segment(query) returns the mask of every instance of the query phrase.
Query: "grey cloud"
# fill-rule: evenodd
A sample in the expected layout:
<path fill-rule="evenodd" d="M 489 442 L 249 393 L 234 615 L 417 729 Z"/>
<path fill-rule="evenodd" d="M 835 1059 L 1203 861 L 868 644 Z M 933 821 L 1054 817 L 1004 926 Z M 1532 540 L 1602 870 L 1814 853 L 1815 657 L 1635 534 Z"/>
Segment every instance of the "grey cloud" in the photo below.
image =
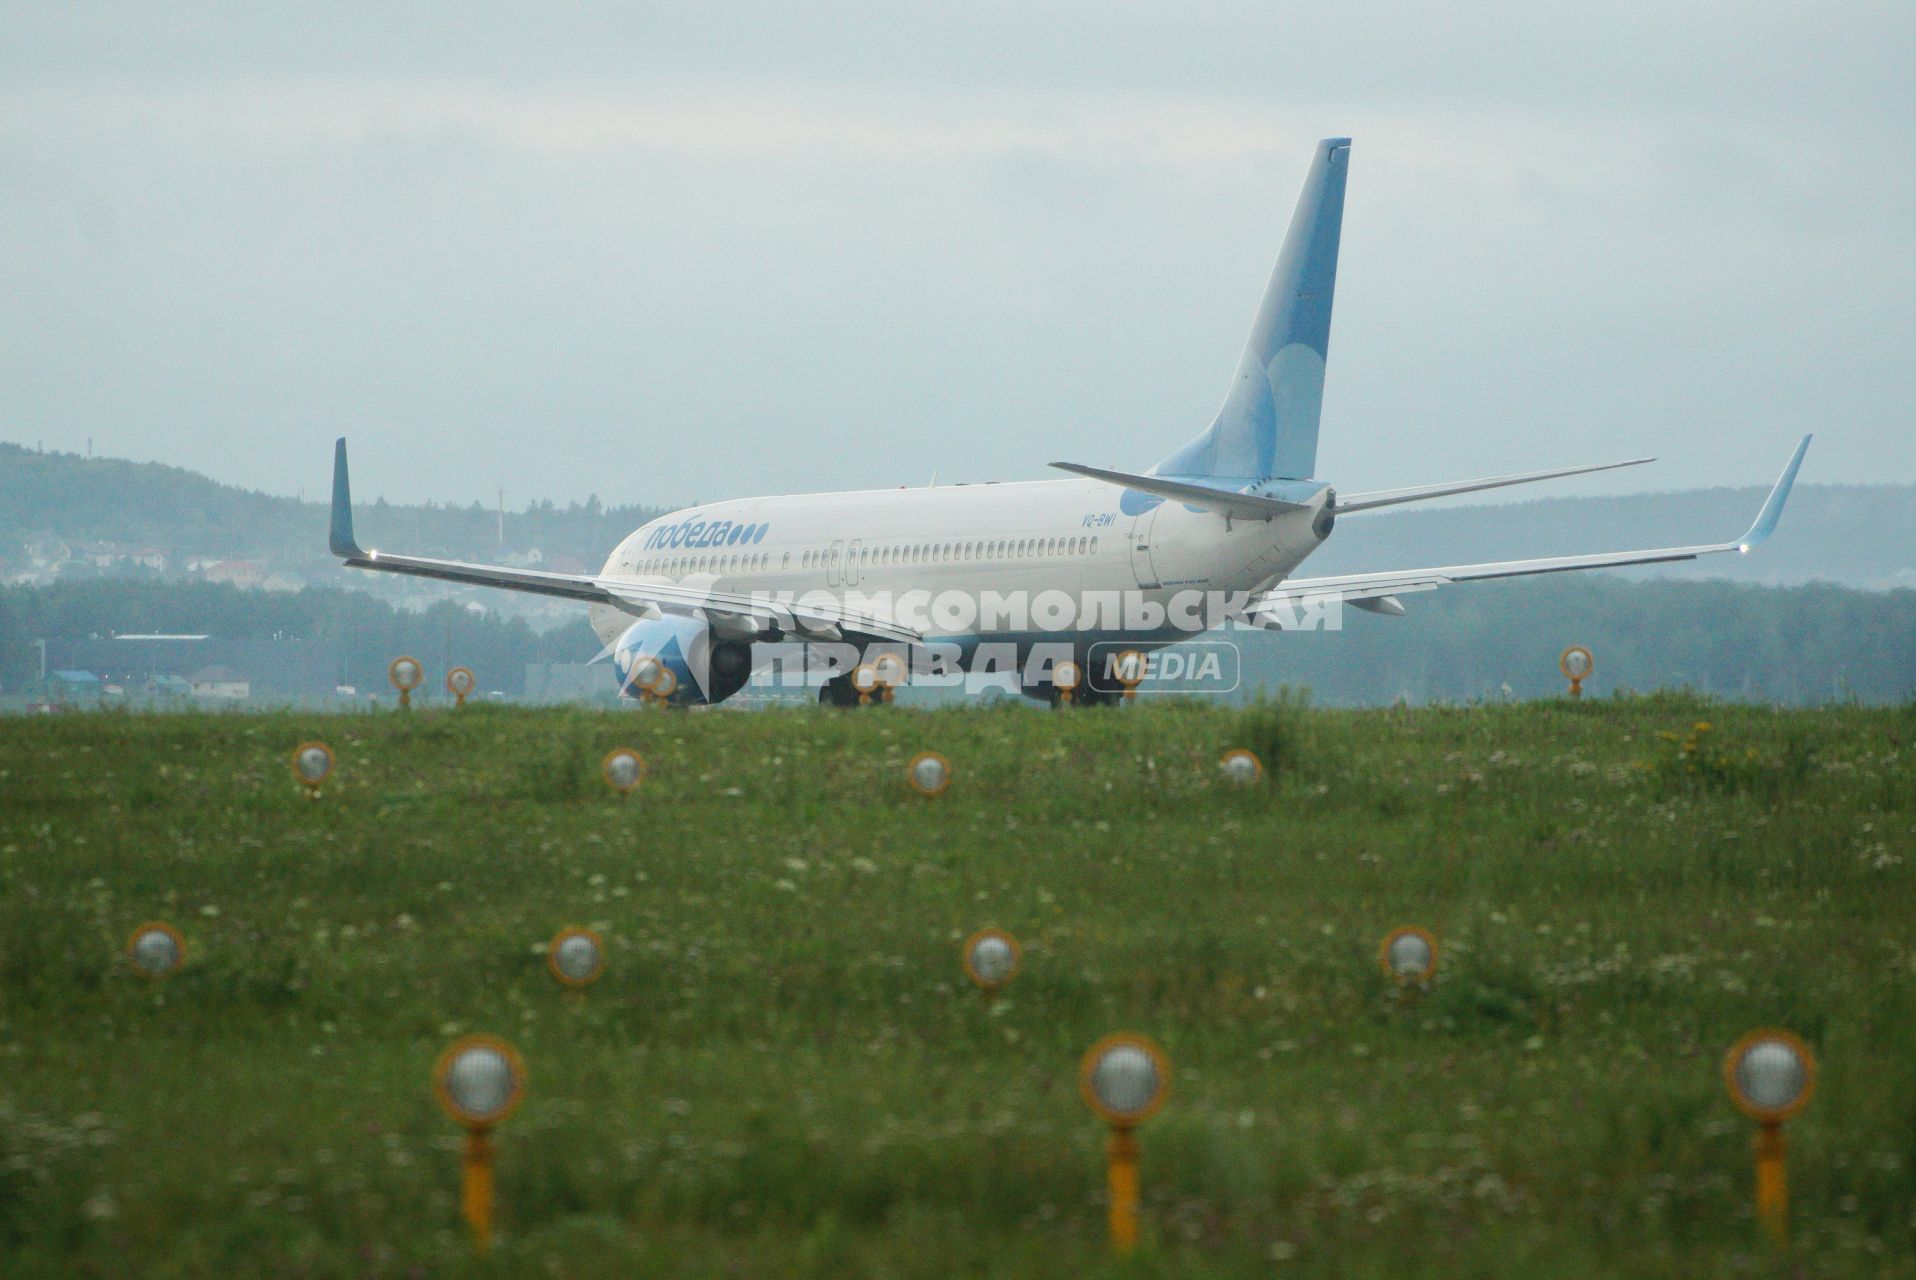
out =
<path fill-rule="evenodd" d="M 0 434 L 173 461 L 280 492 L 321 484 L 330 432 L 351 431 L 368 483 L 396 495 L 470 500 L 503 479 L 515 495 L 667 500 L 767 490 L 1036 475 L 1051 456 L 1144 466 L 1188 437 L 1215 408 L 1285 224 L 1311 138 L 1346 131 L 1358 138 L 1327 397 L 1324 466 L 1343 483 L 1376 486 L 1652 451 L 1670 459 L 1658 472 L 1582 482 L 1588 489 L 1763 480 L 1801 430 L 1821 431 L 1815 479 L 1910 479 L 1916 454 L 1902 419 L 1916 386 L 1902 353 L 1916 287 L 1909 6 L 1857 6 L 1837 24 L 1809 5 L 1765 3 L 1722 12 L 1673 6 L 1361 6 L 1301 15 L 1266 5 L 1220 5 L 1172 22 L 1155 6 L 986 6 L 922 14 L 864 5 L 824 14 L 779 6 L 453 9 L 13 6 L 0 47 Z"/>

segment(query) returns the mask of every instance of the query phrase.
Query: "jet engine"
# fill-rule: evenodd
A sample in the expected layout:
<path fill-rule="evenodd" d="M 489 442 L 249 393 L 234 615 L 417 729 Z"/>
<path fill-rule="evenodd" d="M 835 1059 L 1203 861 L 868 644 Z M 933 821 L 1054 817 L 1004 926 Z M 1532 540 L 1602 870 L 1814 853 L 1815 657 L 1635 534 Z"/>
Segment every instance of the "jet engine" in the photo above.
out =
<path fill-rule="evenodd" d="M 701 619 L 669 614 L 658 618 L 641 620 L 628 627 L 615 646 L 612 659 L 622 696 L 637 697 L 659 681 L 659 671 L 670 672 L 668 701 L 683 705 L 717 704 L 736 693 L 748 680 L 752 666 L 750 645 L 744 641 L 715 639 L 708 624 Z"/>

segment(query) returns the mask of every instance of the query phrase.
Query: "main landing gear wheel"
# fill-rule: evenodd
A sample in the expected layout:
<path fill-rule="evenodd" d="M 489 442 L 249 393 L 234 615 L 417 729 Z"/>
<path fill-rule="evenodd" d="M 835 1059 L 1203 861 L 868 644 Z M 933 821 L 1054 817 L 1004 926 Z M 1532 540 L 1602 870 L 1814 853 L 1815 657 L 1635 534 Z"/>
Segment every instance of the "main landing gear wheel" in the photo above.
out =
<path fill-rule="evenodd" d="M 821 706 L 833 707 L 856 708 L 859 704 L 858 696 L 848 673 L 828 680 L 819 690 L 819 702 Z"/>

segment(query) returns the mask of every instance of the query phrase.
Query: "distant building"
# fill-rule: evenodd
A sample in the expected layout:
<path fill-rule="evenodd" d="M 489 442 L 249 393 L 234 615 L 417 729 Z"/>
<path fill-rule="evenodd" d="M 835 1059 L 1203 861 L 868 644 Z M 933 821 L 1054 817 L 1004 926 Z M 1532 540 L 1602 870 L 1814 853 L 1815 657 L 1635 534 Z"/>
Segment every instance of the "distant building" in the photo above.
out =
<path fill-rule="evenodd" d="M 63 701 L 80 700 L 92 701 L 101 698 L 105 684 L 98 676 L 88 670 L 56 670 L 49 675 L 49 681 L 56 693 Z"/>
<path fill-rule="evenodd" d="M 266 637 L 221 637 L 198 633 L 125 633 L 106 637 L 52 640 L 49 645 L 49 666 L 95 672 L 135 692 L 161 677 L 182 678 L 188 696 L 201 696 L 190 688 L 194 678 L 209 667 L 244 673 L 248 699 L 290 699 L 330 696 L 346 674 L 344 655 L 337 640 Z M 169 683 L 159 687 L 171 692 L 176 688 Z"/>
<path fill-rule="evenodd" d="M 167 674 L 157 674 L 147 677 L 142 686 L 142 691 L 148 698 L 161 699 L 184 699 L 192 695 L 192 684 L 182 676 Z"/>
<path fill-rule="evenodd" d="M 272 573 L 267 566 L 258 561 L 239 559 L 230 559 L 217 562 L 204 568 L 201 575 L 206 581 L 224 583 L 247 588 L 264 587 Z"/>
<path fill-rule="evenodd" d="M 71 545 L 72 558 L 81 560 L 96 568 L 105 569 L 130 565 L 136 565 L 159 571 L 166 567 L 166 552 L 162 549 L 149 546 L 129 546 L 113 542 L 78 542 Z"/>
<path fill-rule="evenodd" d="M 250 695 L 252 682 L 246 677 L 223 666 L 211 666 L 202 669 L 189 677 L 190 690 L 193 697 L 219 699 L 247 699 Z"/>

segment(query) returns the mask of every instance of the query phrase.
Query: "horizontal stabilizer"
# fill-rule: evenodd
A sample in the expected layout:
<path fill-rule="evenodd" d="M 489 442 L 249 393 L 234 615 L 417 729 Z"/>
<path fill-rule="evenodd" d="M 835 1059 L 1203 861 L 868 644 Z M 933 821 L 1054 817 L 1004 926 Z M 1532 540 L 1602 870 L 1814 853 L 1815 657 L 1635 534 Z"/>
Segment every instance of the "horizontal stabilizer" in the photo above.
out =
<path fill-rule="evenodd" d="M 1288 513 L 1307 510 L 1306 505 L 1233 490 L 1091 467 L 1075 463 L 1053 462 L 1050 466 L 1076 474 L 1169 499 L 1232 518 L 1266 520 Z"/>
<path fill-rule="evenodd" d="M 1639 465 L 1654 461 L 1653 456 L 1616 462 L 1509 475 L 1468 481 L 1418 486 L 1393 490 L 1358 493 L 1339 498 L 1335 508 L 1339 516 L 1365 510 L 1444 497 L 1514 485 Z"/>

